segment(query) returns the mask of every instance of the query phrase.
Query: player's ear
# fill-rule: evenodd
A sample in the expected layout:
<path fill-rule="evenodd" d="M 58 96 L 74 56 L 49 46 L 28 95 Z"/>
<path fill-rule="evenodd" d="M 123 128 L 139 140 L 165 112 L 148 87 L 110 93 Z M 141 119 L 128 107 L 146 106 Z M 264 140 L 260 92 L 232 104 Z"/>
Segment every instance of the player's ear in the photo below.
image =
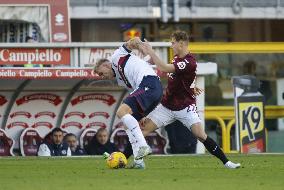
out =
<path fill-rule="evenodd" d="M 112 69 L 111 63 L 109 62 L 110 63 L 106 64 L 107 68 Z"/>

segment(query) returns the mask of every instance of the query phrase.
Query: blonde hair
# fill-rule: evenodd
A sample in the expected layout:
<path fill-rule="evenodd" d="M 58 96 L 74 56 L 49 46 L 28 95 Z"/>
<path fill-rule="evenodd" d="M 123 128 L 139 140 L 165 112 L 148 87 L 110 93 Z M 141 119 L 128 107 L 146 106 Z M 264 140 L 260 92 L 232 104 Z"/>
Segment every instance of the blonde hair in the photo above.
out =
<path fill-rule="evenodd" d="M 93 69 L 96 73 L 97 70 L 103 63 L 108 62 L 109 62 L 109 60 L 105 58 L 101 58 L 103 59 L 99 59 Z"/>
<path fill-rule="evenodd" d="M 131 39 L 127 42 L 127 43 L 130 48 L 133 49 L 139 49 L 140 44 L 141 46 L 142 40 L 141 42 L 140 38 L 136 37 Z"/>

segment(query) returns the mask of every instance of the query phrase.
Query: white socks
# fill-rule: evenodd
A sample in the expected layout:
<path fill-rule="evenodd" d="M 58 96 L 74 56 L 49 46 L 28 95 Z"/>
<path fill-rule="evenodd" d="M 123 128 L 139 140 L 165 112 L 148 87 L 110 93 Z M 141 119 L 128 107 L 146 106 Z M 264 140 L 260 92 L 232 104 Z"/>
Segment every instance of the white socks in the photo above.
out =
<path fill-rule="evenodd" d="M 128 114 L 125 114 L 121 119 L 124 124 L 132 135 L 134 137 L 129 137 L 130 135 L 127 136 L 130 138 L 134 138 L 137 142 L 138 147 L 144 146 L 148 146 L 141 130 L 138 122 L 132 115 Z"/>
<path fill-rule="evenodd" d="M 130 130 L 128 129 L 126 129 L 126 132 L 129 138 L 129 140 L 131 144 L 133 152 L 133 154 L 134 158 L 138 155 L 139 145 L 138 147 L 137 141 L 133 135 L 132 135 Z M 134 160 L 135 163 L 140 164 L 143 162 L 143 159 L 137 160 L 134 159 Z"/>
<path fill-rule="evenodd" d="M 121 119 L 125 126 L 127 127 L 126 132 L 127 134 L 132 147 L 133 153 L 134 158 L 138 155 L 139 147 L 142 146 L 148 146 L 146 141 L 141 130 L 138 122 L 132 115 L 128 114 L 125 114 Z M 135 164 L 139 164 L 143 163 L 143 159 L 136 160 L 134 159 Z"/>

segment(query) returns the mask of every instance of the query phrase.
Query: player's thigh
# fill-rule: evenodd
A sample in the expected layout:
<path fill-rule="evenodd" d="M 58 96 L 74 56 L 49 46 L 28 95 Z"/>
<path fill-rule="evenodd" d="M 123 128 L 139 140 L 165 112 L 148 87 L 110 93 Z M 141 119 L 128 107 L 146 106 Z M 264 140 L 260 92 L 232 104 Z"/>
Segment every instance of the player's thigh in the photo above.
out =
<path fill-rule="evenodd" d="M 147 118 L 151 120 L 157 127 L 158 128 L 165 126 L 175 121 L 174 115 L 173 114 L 170 110 L 166 108 L 161 104 L 159 104 L 152 112 L 147 115 Z"/>
<path fill-rule="evenodd" d="M 182 110 L 174 112 L 176 119 L 183 123 L 190 131 L 191 129 L 191 128 L 194 124 L 201 123 L 199 116 L 196 111 L 196 106 L 194 105 L 190 105 L 190 106 Z"/>
<path fill-rule="evenodd" d="M 139 88 L 135 90 L 128 96 L 123 100 L 123 103 L 128 105 L 131 109 L 132 113 L 132 116 L 138 121 L 139 121 L 155 108 L 158 105 L 159 101 L 151 96 L 149 94 L 151 90 L 147 90 L 147 92 L 144 88 L 140 87 Z"/>

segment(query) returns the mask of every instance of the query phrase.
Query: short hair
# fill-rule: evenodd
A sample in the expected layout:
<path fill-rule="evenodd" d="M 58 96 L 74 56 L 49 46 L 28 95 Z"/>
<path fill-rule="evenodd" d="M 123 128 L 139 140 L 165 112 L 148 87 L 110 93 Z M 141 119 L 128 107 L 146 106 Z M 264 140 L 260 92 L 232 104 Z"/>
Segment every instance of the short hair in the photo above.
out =
<path fill-rule="evenodd" d="M 53 136 L 55 132 L 62 132 L 63 134 L 63 130 L 60 128 L 57 127 L 53 129 L 51 133 Z"/>
<path fill-rule="evenodd" d="M 105 128 L 100 128 L 97 130 L 97 134 L 105 131 L 108 133 L 107 129 Z"/>
<path fill-rule="evenodd" d="M 95 73 L 99 66 L 100 67 L 103 63 L 108 62 L 109 62 L 109 60 L 105 58 L 101 58 L 103 59 L 99 59 L 93 69 L 95 71 Z"/>
<path fill-rule="evenodd" d="M 76 135 L 72 133 L 67 133 L 69 134 L 66 134 L 64 138 L 67 139 L 65 138 L 71 137 L 72 137 L 72 136 L 76 138 Z"/>
<path fill-rule="evenodd" d="M 188 34 L 184 31 L 179 30 L 174 32 L 173 32 L 171 36 L 173 38 L 177 41 L 182 41 L 189 42 L 189 38 Z"/>
<path fill-rule="evenodd" d="M 74 137 L 77 141 L 77 139 L 76 135 L 72 133 L 69 133 L 64 136 L 64 141 L 66 141 L 68 137 Z"/>

